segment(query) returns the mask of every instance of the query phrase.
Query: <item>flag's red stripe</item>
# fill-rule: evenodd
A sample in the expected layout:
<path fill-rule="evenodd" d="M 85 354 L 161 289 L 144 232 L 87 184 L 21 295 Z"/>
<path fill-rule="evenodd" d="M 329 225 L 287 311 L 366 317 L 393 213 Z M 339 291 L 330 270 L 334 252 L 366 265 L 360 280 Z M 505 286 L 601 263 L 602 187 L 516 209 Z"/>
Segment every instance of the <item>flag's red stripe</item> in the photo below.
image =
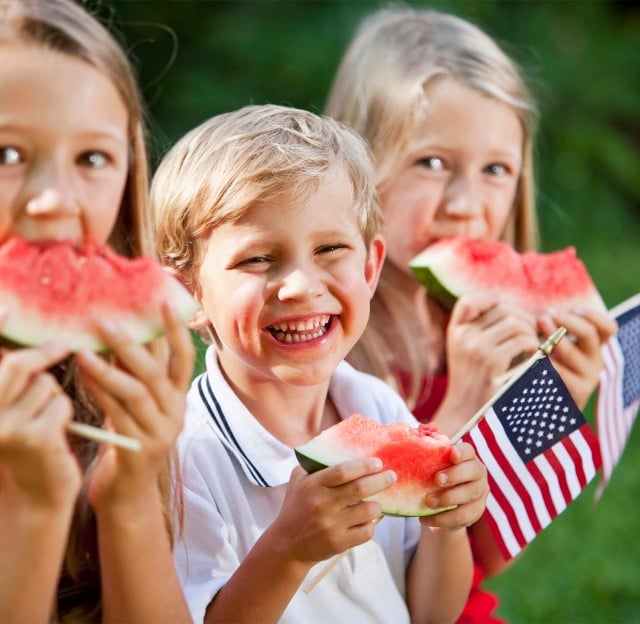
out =
<path fill-rule="evenodd" d="M 600 394 L 602 399 L 599 403 L 598 416 L 598 426 L 599 440 L 603 462 L 603 482 L 607 482 L 620 455 L 622 446 L 618 424 L 621 419 L 620 408 L 622 397 L 618 396 L 620 386 L 619 381 L 622 371 L 617 352 L 613 345 L 617 338 L 615 337 L 603 346 L 603 354 L 605 362 L 605 366 L 600 385 Z"/>
<path fill-rule="evenodd" d="M 503 557 L 507 561 L 517 554 L 510 551 L 502 535 L 503 530 L 502 519 L 495 518 L 490 508 L 486 507 L 483 517 L 492 534 L 497 545 L 500 550 Z M 494 461 L 491 455 L 487 455 L 477 447 L 469 432 L 462 439 L 471 444 L 474 448 L 478 456 L 485 465 L 490 464 Z M 487 473 L 488 483 L 490 491 L 496 501 L 501 493 L 491 474 L 488 469 Z M 503 512 L 505 511 L 504 504 L 498 502 L 498 506 Z M 519 551 L 523 546 L 519 543 Z M 507 520 L 510 526 L 512 524 Z"/>
<path fill-rule="evenodd" d="M 518 553 L 511 553 L 502 537 L 502 529 L 500 525 L 489 510 L 490 509 L 485 509 L 483 516 L 483 518 L 489 528 L 500 551 L 505 561 L 508 561 Z"/>
<path fill-rule="evenodd" d="M 505 457 L 496 439 L 493 430 L 484 418 L 478 426 L 492 454 L 492 461 L 501 467 L 512 486 L 519 493 L 522 489 L 522 485 L 517 475 L 513 470 L 509 470 L 510 466 L 508 461 Z M 523 533 L 517 515 L 507 497 L 500 487 L 497 481 L 496 482 L 489 473 L 489 484 L 490 488 L 500 507 L 507 518 L 511 529 L 517 542 L 522 549 L 528 542 Z M 490 464 L 486 466 L 490 474 Z M 530 515 L 529 510 L 527 510 L 527 515 Z"/>
<path fill-rule="evenodd" d="M 573 500 L 566 478 L 566 474 L 562 465 L 553 451 L 553 447 L 544 452 L 544 456 L 552 467 L 558 478 L 560 491 L 565 502 L 566 505 Z"/>
<path fill-rule="evenodd" d="M 517 467 L 517 469 L 512 466 L 508 457 L 503 453 L 492 434 L 492 451 L 495 455 L 496 459 L 512 486 L 516 491 L 525 508 L 528 517 L 536 534 L 542 530 L 542 526 L 537 516 L 533 500 L 531 494 L 528 490 L 526 484 L 522 481 L 519 469 L 526 470 L 526 468 Z"/>
<path fill-rule="evenodd" d="M 552 496 L 549 483 L 534 461 L 532 461 L 527 464 L 527 468 L 539 487 L 542 499 L 552 521 L 558 513 L 555 507 Z"/>
<path fill-rule="evenodd" d="M 582 457 L 581 456 L 573 441 L 572 436 L 568 436 L 561 441 L 561 442 L 569 455 L 575 468 L 576 477 L 581 487 L 584 488 L 588 481 L 584 470 Z"/>

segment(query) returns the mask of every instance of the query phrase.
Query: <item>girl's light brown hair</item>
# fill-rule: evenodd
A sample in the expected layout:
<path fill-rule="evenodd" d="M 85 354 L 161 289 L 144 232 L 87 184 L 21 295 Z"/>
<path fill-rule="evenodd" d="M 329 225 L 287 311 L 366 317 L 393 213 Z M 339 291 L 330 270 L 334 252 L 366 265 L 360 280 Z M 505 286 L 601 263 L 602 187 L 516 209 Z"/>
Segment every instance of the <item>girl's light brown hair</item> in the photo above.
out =
<path fill-rule="evenodd" d="M 518 67 L 488 35 L 471 23 L 452 15 L 430 10 L 406 9 L 383 9 L 365 19 L 346 50 L 333 81 L 326 104 L 325 113 L 351 126 L 368 141 L 375 161 L 378 189 L 383 188 L 385 182 L 399 167 L 412 134 L 423 120 L 428 104 L 428 90 L 432 81 L 447 77 L 509 106 L 517 116 L 523 129 L 522 167 L 514 203 L 503 237 L 520 250 L 533 249 L 537 243 L 537 226 L 534 201 L 533 141 L 537 117 L 536 106 Z M 415 336 L 399 322 L 413 304 L 403 299 L 393 275 L 394 267 L 386 262 L 372 304 L 371 320 L 362 338 L 348 357 L 356 366 L 385 379 L 405 395 L 410 406 L 414 405 L 424 374 L 424 354 L 417 353 Z M 403 362 L 403 368 L 411 374 L 410 390 L 406 393 L 395 378 L 396 362 Z"/>
<path fill-rule="evenodd" d="M 120 95 L 128 111 L 129 169 L 118 217 L 109 242 L 120 253 L 131 257 L 153 253 L 154 245 L 147 211 L 148 191 L 148 169 L 143 122 L 143 106 L 133 69 L 119 43 L 101 22 L 73 0 L 0 0 L 0 46 L 35 46 L 49 53 L 60 53 L 83 60 L 108 78 Z M 54 619 L 61 622 L 96 621 L 100 620 L 101 586 L 94 516 L 83 491 L 76 506 L 57 598 L 58 602 Z M 103 416 L 86 392 L 79 378 L 74 360 L 70 359 L 52 370 L 74 403 L 76 420 L 97 426 L 102 424 Z M 74 439 L 73 445 L 81 465 L 86 472 L 97 455 L 97 444 Z M 169 466 L 158 484 L 168 500 Z M 170 532 L 168 508 L 165 515 Z"/>

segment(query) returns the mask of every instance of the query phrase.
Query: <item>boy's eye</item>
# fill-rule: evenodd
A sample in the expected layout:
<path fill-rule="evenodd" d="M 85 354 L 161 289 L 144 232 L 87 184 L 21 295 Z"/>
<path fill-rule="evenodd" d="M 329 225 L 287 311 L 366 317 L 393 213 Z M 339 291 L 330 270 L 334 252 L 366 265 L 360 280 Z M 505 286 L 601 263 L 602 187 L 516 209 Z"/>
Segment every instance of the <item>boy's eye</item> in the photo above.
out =
<path fill-rule="evenodd" d="M 255 256 L 249 257 L 244 259 L 237 264 L 240 266 L 255 265 L 259 265 L 267 262 L 270 260 L 265 256 Z"/>
<path fill-rule="evenodd" d="M 345 245 L 339 244 L 327 244 L 329 245 L 324 245 L 317 249 L 318 253 L 330 253 L 345 248 Z"/>
<path fill-rule="evenodd" d="M 21 160 L 21 156 L 20 152 L 17 148 L 10 146 L 6 146 L 4 147 L 0 147 L 0 165 L 13 165 L 19 163 Z"/>
<path fill-rule="evenodd" d="M 89 151 L 81 154 L 79 158 L 79 162 L 91 168 L 101 168 L 105 166 L 110 160 L 108 156 L 104 152 L 98 151 Z"/>
<path fill-rule="evenodd" d="M 416 164 L 422 167 L 430 170 L 439 171 L 443 170 L 445 166 L 444 162 L 441 158 L 437 157 L 424 157 L 426 158 L 421 158 L 416 161 Z"/>

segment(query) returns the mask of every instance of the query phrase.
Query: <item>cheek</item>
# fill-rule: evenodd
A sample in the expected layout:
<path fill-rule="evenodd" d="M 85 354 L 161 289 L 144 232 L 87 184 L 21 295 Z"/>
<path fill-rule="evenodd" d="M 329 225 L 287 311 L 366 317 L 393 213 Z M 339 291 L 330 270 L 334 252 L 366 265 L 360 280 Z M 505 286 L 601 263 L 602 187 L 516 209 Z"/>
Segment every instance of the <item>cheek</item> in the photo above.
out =
<path fill-rule="evenodd" d="M 94 203 L 89 214 L 85 220 L 88 233 L 93 239 L 101 243 L 105 243 L 111 235 L 118 221 L 124 198 L 124 189 L 119 192 L 111 188 L 104 190 L 100 193 L 93 194 L 94 197 L 102 197 L 103 199 L 97 204 Z"/>
<path fill-rule="evenodd" d="M 493 200 L 491 204 L 491 208 L 487 214 L 488 238 L 495 239 L 500 237 L 505 228 L 513 210 L 513 200 L 511 194 L 507 197 L 498 197 Z"/>

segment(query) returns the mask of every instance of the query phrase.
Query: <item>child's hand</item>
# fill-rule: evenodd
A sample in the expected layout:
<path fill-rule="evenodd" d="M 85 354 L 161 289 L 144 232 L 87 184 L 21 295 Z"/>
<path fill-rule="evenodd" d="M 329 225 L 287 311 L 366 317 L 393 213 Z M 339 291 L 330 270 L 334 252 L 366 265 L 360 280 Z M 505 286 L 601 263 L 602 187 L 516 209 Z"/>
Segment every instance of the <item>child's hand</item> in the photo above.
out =
<path fill-rule="evenodd" d="M 112 364 L 90 352 L 79 352 L 78 360 L 85 383 L 105 413 L 106 424 L 119 433 L 139 440 L 143 447 L 139 453 L 110 446 L 103 446 L 91 476 L 89 498 L 94 508 L 106 502 L 134 503 L 137 499 L 142 502 L 141 491 L 156 491 L 159 471 L 170 453 L 183 424 L 186 391 L 191 378 L 194 361 L 194 349 L 189 332 L 174 311 L 166 306 L 163 311 L 170 356 L 168 365 L 147 348 L 132 341 L 120 329 L 105 325 L 101 335 L 113 352 L 117 363 Z"/>
<path fill-rule="evenodd" d="M 483 515 L 489 490 L 486 468 L 478 458 L 473 447 L 465 442 L 453 446 L 451 453 L 452 466 L 437 473 L 434 480 L 442 488 L 426 497 L 428 505 L 434 509 L 456 505 L 458 506 L 454 509 L 420 519 L 425 526 L 453 529 L 467 527 L 475 523 Z"/>
<path fill-rule="evenodd" d="M 442 431 L 452 436 L 497 390 L 493 380 L 504 374 L 510 367 L 514 359 L 524 353 L 533 353 L 539 345 L 535 318 L 526 312 L 503 305 L 495 297 L 487 295 L 468 295 L 460 298 L 454 306 L 446 333 L 446 355 L 448 379 L 447 393 L 435 422 Z"/>
<path fill-rule="evenodd" d="M 65 427 L 73 417 L 72 404 L 53 377 L 46 370 L 68 355 L 68 351 L 61 345 L 50 344 L 39 348 L 0 352 L 0 471 L 1 493 L 4 499 L 10 498 L 15 506 L 24 503 L 30 507 L 42 509 L 69 508 L 73 505 L 80 489 L 82 480 L 80 468 L 68 444 Z"/>
<path fill-rule="evenodd" d="M 368 541 L 372 537 L 376 520 L 382 516 L 379 503 L 362 500 L 377 493 L 396 482 L 396 476 L 392 471 L 381 471 L 383 465 L 377 458 L 350 461 L 309 474 L 299 467 L 293 470 L 280 513 L 269 529 L 275 544 L 279 543 L 290 559 L 310 565 Z"/>
<path fill-rule="evenodd" d="M 540 331 L 545 335 L 549 335 L 560 326 L 565 326 L 568 335 L 554 348 L 551 357 L 553 362 L 579 408 L 583 409 L 598 384 L 600 373 L 603 367 L 602 346 L 617 330 L 617 323 L 604 312 L 588 310 L 577 310 L 569 312 L 561 312 L 551 311 L 541 316 L 539 322 Z"/>

